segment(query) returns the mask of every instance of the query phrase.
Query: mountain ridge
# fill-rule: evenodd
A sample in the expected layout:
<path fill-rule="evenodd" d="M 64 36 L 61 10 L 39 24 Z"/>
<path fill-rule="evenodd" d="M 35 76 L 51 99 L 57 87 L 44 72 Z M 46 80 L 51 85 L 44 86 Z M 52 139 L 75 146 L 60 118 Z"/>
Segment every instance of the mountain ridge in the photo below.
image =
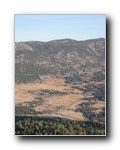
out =
<path fill-rule="evenodd" d="M 48 42 L 41 42 L 37 41 L 31 42 L 33 41 L 25 42 L 21 42 L 15 43 L 15 59 L 16 65 L 15 63 L 16 69 L 16 78 L 20 78 L 20 74 L 24 78 L 29 78 L 25 75 L 28 74 L 30 78 L 30 74 L 37 74 L 37 77 L 33 76 L 38 79 L 40 78 L 38 77 L 47 74 L 57 76 L 65 77 L 66 74 L 73 75 L 74 73 L 79 74 L 80 70 L 102 70 L 103 73 L 105 61 L 105 39 L 103 38 L 99 38 L 97 39 L 93 39 L 82 41 L 78 41 L 70 39 L 66 39 L 56 40 Z"/>
<path fill-rule="evenodd" d="M 87 41 L 97 40 L 106 39 L 104 37 L 101 37 L 97 38 L 93 38 L 82 40 L 78 40 L 70 38 L 56 39 L 45 41 L 37 40 L 31 41 L 33 40 L 23 41 L 15 41 L 15 43 L 20 43 L 33 42 L 39 42 L 44 43 L 57 41 L 61 41 L 65 40 L 72 41 L 80 42 Z"/>

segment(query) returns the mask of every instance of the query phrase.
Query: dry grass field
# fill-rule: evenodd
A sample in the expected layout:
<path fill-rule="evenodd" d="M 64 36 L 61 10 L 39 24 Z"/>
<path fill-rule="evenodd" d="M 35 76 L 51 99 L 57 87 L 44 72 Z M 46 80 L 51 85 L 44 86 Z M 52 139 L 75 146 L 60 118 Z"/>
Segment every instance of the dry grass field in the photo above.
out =
<path fill-rule="evenodd" d="M 38 112 L 37 116 L 45 116 L 49 117 L 49 116 L 65 118 L 78 120 L 82 120 L 86 121 L 89 119 L 85 117 L 82 112 L 75 111 L 78 105 L 79 105 L 84 102 L 88 102 L 83 99 L 86 98 L 92 98 L 92 96 L 93 95 L 89 94 L 85 96 L 83 93 L 84 92 L 74 88 L 73 89 L 71 84 L 66 84 L 63 79 L 51 77 L 50 77 L 45 80 L 45 81 L 41 83 L 17 84 L 15 86 L 15 106 L 29 106 L 30 103 L 35 102 L 36 97 L 38 98 L 42 98 L 43 100 L 41 104 L 33 105 L 32 104 L 32 109 L 37 112 Z M 101 101 L 97 101 L 90 105 L 91 108 L 96 108 L 98 109 L 94 110 L 94 113 L 98 113 L 101 112 L 103 107 L 105 106 L 105 102 Z M 77 85 L 80 87 L 87 85 L 83 83 L 84 84 Z M 58 94 L 54 94 L 54 91 L 57 91 Z M 48 94 L 50 92 L 53 94 Z M 98 82 L 95 84 L 99 84 Z M 39 92 L 42 91 L 41 93 Z"/>

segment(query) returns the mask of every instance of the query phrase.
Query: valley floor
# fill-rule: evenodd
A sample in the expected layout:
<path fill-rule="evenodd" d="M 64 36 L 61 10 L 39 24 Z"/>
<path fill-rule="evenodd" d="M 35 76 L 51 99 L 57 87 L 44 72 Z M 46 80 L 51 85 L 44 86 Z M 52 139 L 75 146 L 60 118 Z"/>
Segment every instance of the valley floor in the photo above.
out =
<path fill-rule="evenodd" d="M 50 77 L 41 83 L 18 84 L 15 85 L 15 105 L 16 109 L 15 112 L 17 116 L 36 116 L 43 117 L 41 116 L 51 117 L 55 117 L 66 118 L 74 120 L 88 121 L 92 119 L 95 121 L 98 121 L 96 116 L 102 113 L 103 112 L 103 108 L 105 108 L 105 100 L 95 100 L 94 96 L 88 91 L 89 92 L 84 92 L 85 87 L 92 84 L 96 85 L 100 85 L 104 84 L 104 82 L 100 82 L 82 83 L 77 83 L 77 85 L 69 84 L 65 83 L 64 79 Z M 104 118 L 101 119 L 99 116 L 99 122 L 105 122 Z M 90 115 L 86 114 L 89 113 Z M 94 117 L 91 116 L 93 115 Z"/>

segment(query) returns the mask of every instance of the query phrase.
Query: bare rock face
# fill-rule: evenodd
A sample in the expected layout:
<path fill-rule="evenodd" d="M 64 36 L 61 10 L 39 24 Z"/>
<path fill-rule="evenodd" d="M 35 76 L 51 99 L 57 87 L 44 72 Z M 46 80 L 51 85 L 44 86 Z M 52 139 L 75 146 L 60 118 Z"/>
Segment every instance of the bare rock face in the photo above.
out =
<path fill-rule="evenodd" d="M 32 50 L 32 47 L 31 47 L 24 42 L 16 42 L 15 45 L 15 50 L 18 50 L 16 51 L 21 50 Z"/>

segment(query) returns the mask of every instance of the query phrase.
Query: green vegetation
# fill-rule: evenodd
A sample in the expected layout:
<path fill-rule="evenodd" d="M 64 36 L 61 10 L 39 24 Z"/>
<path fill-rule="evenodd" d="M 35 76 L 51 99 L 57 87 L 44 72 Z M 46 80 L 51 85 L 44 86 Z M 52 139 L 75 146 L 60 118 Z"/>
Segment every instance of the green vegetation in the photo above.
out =
<path fill-rule="evenodd" d="M 40 105 L 44 103 L 46 101 L 44 99 L 37 97 L 36 97 L 34 101 L 26 102 L 25 101 L 24 105 L 19 105 L 15 106 L 15 114 L 18 115 L 36 115 L 40 113 L 40 112 L 35 111 L 34 108 L 35 107 Z"/>
<path fill-rule="evenodd" d="M 29 117 L 16 117 L 15 128 L 15 134 L 18 135 L 105 135 L 105 126 L 104 124 L 89 122 L 84 122 L 73 120 L 57 119 L 58 118 L 50 119 L 45 118 L 44 119 Z"/>
<path fill-rule="evenodd" d="M 105 61 L 105 39 L 96 39 L 88 41 L 81 41 L 69 40 L 67 41 L 63 39 L 62 41 L 57 40 L 49 42 L 40 42 L 36 41 L 26 42 L 17 42 L 15 45 L 15 82 L 18 83 L 24 83 L 35 82 L 39 80 L 40 80 L 40 76 L 47 75 L 53 75 L 56 77 L 65 77 L 66 83 L 84 82 L 88 81 L 85 75 L 86 72 L 93 72 L 93 77 L 91 77 L 92 82 L 93 81 L 103 81 L 105 78 L 104 71 L 105 65 L 104 67 Z M 96 56 L 96 51 L 99 55 L 99 58 L 97 54 Z M 83 74 L 83 78 L 80 78 L 82 74 Z M 30 48 L 32 50 L 29 50 L 29 46 Z M 94 52 L 93 48 L 95 48 Z"/>
<path fill-rule="evenodd" d="M 81 80 L 80 76 L 79 76 L 75 74 L 73 76 L 65 77 L 65 83 L 69 83 L 69 84 L 77 82 L 81 82 Z"/>
<path fill-rule="evenodd" d="M 44 94 L 48 93 L 47 94 L 54 96 L 57 95 L 58 96 L 62 96 L 68 94 L 67 92 L 62 92 L 54 90 L 42 90 L 40 91 Z"/>
<path fill-rule="evenodd" d="M 40 97 L 44 97 L 57 96 L 63 96 L 69 93 L 65 92 L 63 92 L 54 90 L 50 89 L 52 90 L 45 89 L 43 90 L 34 90 L 28 91 L 29 93 L 40 96 Z"/>
<path fill-rule="evenodd" d="M 15 66 L 15 82 L 18 83 L 26 83 L 35 82 L 36 80 L 40 80 L 40 75 L 49 74 L 47 73 L 51 74 L 51 71 L 49 67 L 45 67 L 40 65 L 36 65 L 32 63 L 28 63 L 28 64 L 24 62 L 25 63 L 21 62 L 23 63 L 16 63 Z"/>
<path fill-rule="evenodd" d="M 105 75 L 99 71 L 97 73 L 96 71 L 93 75 L 92 80 L 95 81 L 96 81 L 100 82 L 105 80 Z"/>
<path fill-rule="evenodd" d="M 83 87 L 85 88 L 82 89 L 84 93 L 85 94 L 89 92 L 91 92 L 94 97 L 95 101 L 96 100 L 104 101 L 105 99 L 105 85 L 103 84 L 97 84 L 99 85 L 95 84 L 90 84 Z"/>
<path fill-rule="evenodd" d="M 15 114 L 20 115 L 36 115 L 38 113 L 29 106 L 24 106 L 18 105 L 16 106 L 15 107 Z"/>
<path fill-rule="evenodd" d="M 90 107 L 90 104 L 93 104 L 94 102 L 91 103 L 90 101 L 88 102 L 84 102 L 78 105 L 77 110 L 76 108 L 76 112 L 82 112 L 83 115 L 91 121 L 95 121 L 95 120 L 99 122 L 105 122 L 105 108 L 102 109 L 102 112 L 98 113 L 98 114 L 94 112 L 94 111 L 98 109 L 99 108 L 94 108 Z"/>
<path fill-rule="evenodd" d="M 93 96 L 92 100 L 98 100 L 103 101 L 105 100 L 105 85 L 103 84 L 97 84 L 99 85 L 95 84 L 90 84 L 86 85 L 81 88 L 78 86 L 72 86 L 72 88 L 77 89 L 81 91 L 83 91 L 84 94 L 91 93 L 92 97 Z M 83 98 L 85 99 L 83 100 L 91 100 L 91 99 L 86 98 L 88 99 Z"/>
<path fill-rule="evenodd" d="M 105 85 L 103 84 L 98 84 L 100 85 L 96 85 L 94 89 L 95 89 L 93 93 L 93 96 L 97 99 L 103 101 L 105 100 Z"/>

